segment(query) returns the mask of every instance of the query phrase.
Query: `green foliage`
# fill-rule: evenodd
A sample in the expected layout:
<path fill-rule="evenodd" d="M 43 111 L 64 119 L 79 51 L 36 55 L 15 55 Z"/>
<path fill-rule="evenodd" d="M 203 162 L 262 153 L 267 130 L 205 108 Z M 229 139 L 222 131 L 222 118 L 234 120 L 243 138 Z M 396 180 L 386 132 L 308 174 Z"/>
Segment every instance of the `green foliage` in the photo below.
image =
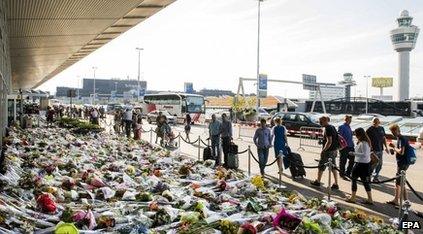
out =
<path fill-rule="evenodd" d="M 69 128 L 73 129 L 73 132 L 79 134 L 87 134 L 91 132 L 100 132 L 104 130 L 103 128 L 102 128 L 98 125 L 87 122 L 79 119 L 66 117 L 62 117 L 58 122 L 59 126 L 65 128 Z"/>

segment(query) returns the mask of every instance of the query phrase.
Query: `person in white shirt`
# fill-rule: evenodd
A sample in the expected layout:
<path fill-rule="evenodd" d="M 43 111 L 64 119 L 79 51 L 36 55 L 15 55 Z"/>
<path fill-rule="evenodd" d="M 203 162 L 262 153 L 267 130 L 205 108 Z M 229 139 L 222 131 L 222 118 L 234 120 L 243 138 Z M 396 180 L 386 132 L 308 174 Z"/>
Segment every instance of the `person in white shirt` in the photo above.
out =
<path fill-rule="evenodd" d="M 368 199 L 362 203 L 372 205 L 373 203 L 370 184 L 371 170 L 371 155 L 370 157 L 371 151 L 371 142 L 367 134 L 363 128 L 358 128 L 354 131 L 358 141 L 354 152 L 350 152 L 350 155 L 355 155 L 354 162 L 355 162 L 352 171 L 352 192 L 351 197 L 346 200 L 347 202 L 354 203 L 356 202 L 357 183 L 357 179 L 360 178 L 368 195 Z"/>

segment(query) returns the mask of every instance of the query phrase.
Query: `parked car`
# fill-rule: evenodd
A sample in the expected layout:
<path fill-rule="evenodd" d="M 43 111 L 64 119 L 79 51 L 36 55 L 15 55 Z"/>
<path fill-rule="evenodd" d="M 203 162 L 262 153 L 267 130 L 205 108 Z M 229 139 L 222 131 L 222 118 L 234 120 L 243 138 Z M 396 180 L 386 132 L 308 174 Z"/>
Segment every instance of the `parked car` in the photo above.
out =
<path fill-rule="evenodd" d="M 156 110 L 147 114 L 147 122 L 150 124 L 154 122 L 156 122 L 157 117 L 160 111 L 162 113 L 162 115 L 166 116 L 167 120 L 169 124 L 174 124 L 174 126 L 177 122 L 177 118 L 166 111 L 161 111 Z"/>
<path fill-rule="evenodd" d="M 271 116 L 264 108 L 260 107 L 258 110 L 258 119 L 261 120 L 259 119 L 264 119 L 268 120 L 272 117 Z"/>
<path fill-rule="evenodd" d="M 319 128 L 321 127 L 318 123 L 316 118 L 312 115 L 308 113 L 298 112 L 279 112 L 274 115 L 271 120 L 271 125 L 274 126 L 274 120 L 277 118 L 281 118 L 284 126 L 289 130 L 294 131 L 299 131 L 301 127 L 314 127 Z"/>

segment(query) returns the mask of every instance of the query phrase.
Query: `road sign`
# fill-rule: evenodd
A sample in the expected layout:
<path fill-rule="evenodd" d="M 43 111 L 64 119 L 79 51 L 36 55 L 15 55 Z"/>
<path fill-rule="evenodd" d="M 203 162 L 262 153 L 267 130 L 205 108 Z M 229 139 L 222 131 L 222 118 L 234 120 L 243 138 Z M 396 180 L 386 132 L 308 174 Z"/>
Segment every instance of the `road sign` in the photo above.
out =
<path fill-rule="evenodd" d="M 306 90 L 315 91 L 317 86 L 311 85 L 306 85 L 309 84 L 316 84 L 316 82 L 317 80 L 315 75 L 312 75 L 302 74 L 302 82 L 307 84 L 303 84 L 303 89 Z"/>
<path fill-rule="evenodd" d="M 144 88 L 140 88 L 139 92 L 139 96 L 142 97 L 144 97 L 146 93 L 146 90 Z"/>
<path fill-rule="evenodd" d="M 259 96 L 261 98 L 266 98 L 267 96 L 267 75 L 265 74 L 259 74 L 259 82 L 258 86 Z"/>
<path fill-rule="evenodd" d="M 194 93 L 193 84 L 192 82 L 185 82 L 184 85 L 184 92 L 190 94 Z"/>

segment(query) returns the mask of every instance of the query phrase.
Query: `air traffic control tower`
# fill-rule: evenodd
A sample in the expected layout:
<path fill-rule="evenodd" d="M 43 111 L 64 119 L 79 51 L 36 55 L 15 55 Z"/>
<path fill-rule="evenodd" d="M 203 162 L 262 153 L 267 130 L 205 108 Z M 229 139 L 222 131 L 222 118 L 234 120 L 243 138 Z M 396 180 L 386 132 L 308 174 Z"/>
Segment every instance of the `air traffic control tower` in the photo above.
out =
<path fill-rule="evenodd" d="M 398 97 L 399 101 L 403 101 L 409 98 L 409 76 L 410 52 L 415 46 L 417 39 L 419 31 L 418 27 L 412 24 L 413 19 L 409 14 L 408 10 L 403 10 L 400 14 L 400 18 L 397 18 L 398 26 L 396 29 L 391 30 L 390 35 L 395 51 L 397 51 L 399 55 L 398 82 Z"/>

